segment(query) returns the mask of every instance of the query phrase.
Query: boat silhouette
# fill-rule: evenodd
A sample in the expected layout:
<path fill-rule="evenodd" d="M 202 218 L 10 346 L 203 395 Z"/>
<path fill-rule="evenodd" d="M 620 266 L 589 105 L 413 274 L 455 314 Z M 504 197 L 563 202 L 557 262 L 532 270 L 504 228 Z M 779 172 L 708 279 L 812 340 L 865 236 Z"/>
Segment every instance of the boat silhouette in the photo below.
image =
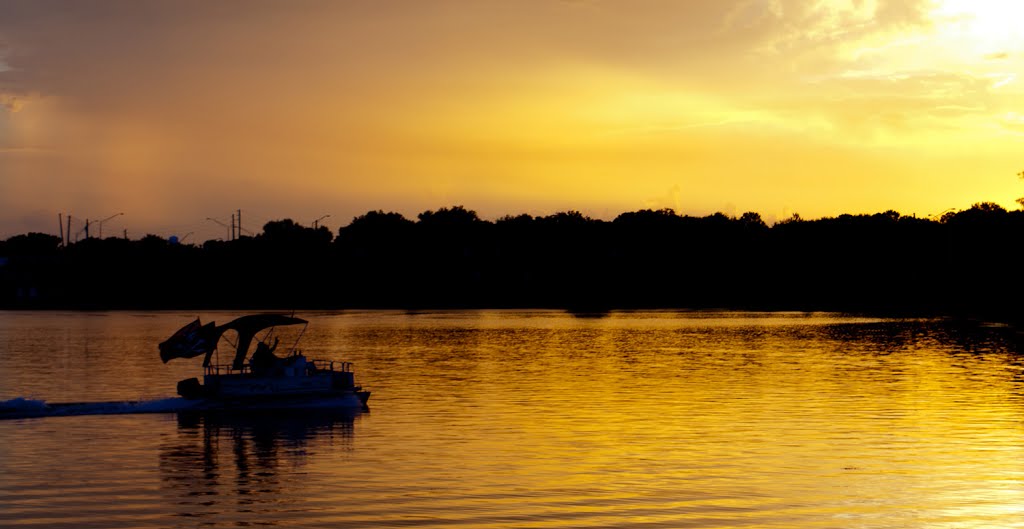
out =
<path fill-rule="evenodd" d="M 172 359 L 204 356 L 202 382 L 196 377 L 181 380 L 177 385 L 178 395 L 191 402 L 189 409 L 244 409 L 365 408 L 370 392 L 355 384 L 351 363 L 309 359 L 298 348 L 298 343 L 308 326 L 308 321 L 284 314 L 254 314 L 242 316 L 220 326 L 212 322 L 203 325 L 198 318 L 180 329 L 159 345 L 161 359 L 166 363 Z M 276 326 L 303 325 L 302 329 L 295 341 L 284 356 L 275 355 L 280 340 L 268 341 Z M 211 364 L 213 354 L 227 331 L 234 331 L 237 335 L 234 345 L 236 354 L 230 364 Z M 257 346 L 251 356 L 247 353 L 255 338 Z M 263 338 L 256 338 L 263 331 Z"/>

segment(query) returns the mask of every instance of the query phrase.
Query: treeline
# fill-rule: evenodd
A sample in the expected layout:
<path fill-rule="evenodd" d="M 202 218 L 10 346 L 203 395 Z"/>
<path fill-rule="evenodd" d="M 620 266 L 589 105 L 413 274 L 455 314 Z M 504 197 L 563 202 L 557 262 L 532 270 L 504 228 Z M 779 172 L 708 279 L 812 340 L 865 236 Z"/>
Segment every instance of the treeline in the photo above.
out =
<path fill-rule="evenodd" d="M 138 240 L 90 238 L 62 247 L 59 237 L 34 232 L 0 241 L 0 305 L 9 308 L 262 308 L 285 309 L 338 308 L 556 307 L 587 312 L 621 308 L 711 308 L 856 311 L 943 314 L 960 313 L 1016 317 L 1019 305 L 1024 211 L 1009 211 L 988 202 L 932 220 L 892 212 L 806 220 L 797 216 L 768 227 L 755 212 L 733 218 L 720 213 L 704 217 L 681 216 L 668 209 L 627 212 L 608 222 L 570 211 L 542 217 L 507 216 L 493 222 L 480 219 L 475 212 L 459 206 L 421 213 L 415 222 L 397 213 L 370 211 L 333 234 L 327 228 L 307 228 L 287 219 L 266 223 L 261 234 L 230 241 L 208 241 L 201 246 L 179 244 L 151 235 Z"/>

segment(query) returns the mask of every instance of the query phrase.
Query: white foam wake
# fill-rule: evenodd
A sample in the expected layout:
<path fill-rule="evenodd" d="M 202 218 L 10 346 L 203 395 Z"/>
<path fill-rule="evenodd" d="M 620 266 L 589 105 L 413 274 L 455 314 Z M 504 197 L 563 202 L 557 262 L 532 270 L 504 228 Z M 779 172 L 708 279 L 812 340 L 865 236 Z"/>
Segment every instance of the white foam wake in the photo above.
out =
<path fill-rule="evenodd" d="M 0 419 L 20 419 L 42 417 L 161 413 L 234 411 L 239 412 L 254 411 L 301 410 L 344 410 L 357 411 L 366 408 L 355 393 L 345 395 L 328 397 L 323 396 L 229 402 L 189 400 L 179 397 L 149 400 L 133 401 L 59 403 L 49 403 L 45 401 L 21 397 L 0 402 Z"/>
<path fill-rule="evenodd" d="M 183 411 L 193 408 L 196 404 L 181 397 L 139 401 L 101 402 L 52 403 L 41 400 L 19 397 L 5 401 L 0 401 L 0 419 L 14 419 L 40 417 L 125 414 L 138 413 L 165 413 Z"/>

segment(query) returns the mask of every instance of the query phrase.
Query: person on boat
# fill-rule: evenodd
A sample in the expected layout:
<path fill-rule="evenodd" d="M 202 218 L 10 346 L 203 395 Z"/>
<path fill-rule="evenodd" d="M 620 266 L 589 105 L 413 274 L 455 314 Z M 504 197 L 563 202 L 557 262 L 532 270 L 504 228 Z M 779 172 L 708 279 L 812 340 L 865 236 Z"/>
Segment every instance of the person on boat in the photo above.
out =
<path fill-rule="evenodd" d="M 251 359 L 251 368 L 253 373 L 259 375 L 265 374 L 276 366 L 281 359 L 272 353 L 279 343 L 279 339 L 275 338 L 273 345 L 269 347 L 264 341 L 259 341 Z"/>

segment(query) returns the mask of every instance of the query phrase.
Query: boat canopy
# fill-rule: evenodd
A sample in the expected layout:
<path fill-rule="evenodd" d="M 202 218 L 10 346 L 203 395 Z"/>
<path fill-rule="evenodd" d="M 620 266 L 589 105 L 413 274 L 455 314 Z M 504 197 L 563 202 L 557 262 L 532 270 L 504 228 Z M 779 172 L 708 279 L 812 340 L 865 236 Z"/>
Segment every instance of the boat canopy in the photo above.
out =
<path fill-rule="evenodd" d="M 220 333 L 230 329 L 238 332 L 236 355 L 233 361 L 232 369 L 239 370 L 243 368 L 247 351 L 253 339 L 257 333 L 267 328 L 279 326 L 306 324 L 306 320 L 281 314 L 261 314 L 257 315 L 249 315 L 240 317 L 218 328 Z M 207 353 L 204 366 L 209 364 L 210 353 Z"/>
<path fill-rule="evenodd" d="M 259 314 L 239 317 L 219 327 L 213 321 L 203 326 L 198 318 L 179 330 L 159 345 L 161 359 L 165 363 L 174 358 L 192 358 L 205 354 L 203 366 L 209 366 L 210 358 L 222 334 L 228 330 L 235 330 L 238 335 L 235 357 L 232 364 L 232 369 L 242 369 L 248 348 L 257 333 L 271 327 L 309 323 L 305 320 L 281 314 Z"/>

